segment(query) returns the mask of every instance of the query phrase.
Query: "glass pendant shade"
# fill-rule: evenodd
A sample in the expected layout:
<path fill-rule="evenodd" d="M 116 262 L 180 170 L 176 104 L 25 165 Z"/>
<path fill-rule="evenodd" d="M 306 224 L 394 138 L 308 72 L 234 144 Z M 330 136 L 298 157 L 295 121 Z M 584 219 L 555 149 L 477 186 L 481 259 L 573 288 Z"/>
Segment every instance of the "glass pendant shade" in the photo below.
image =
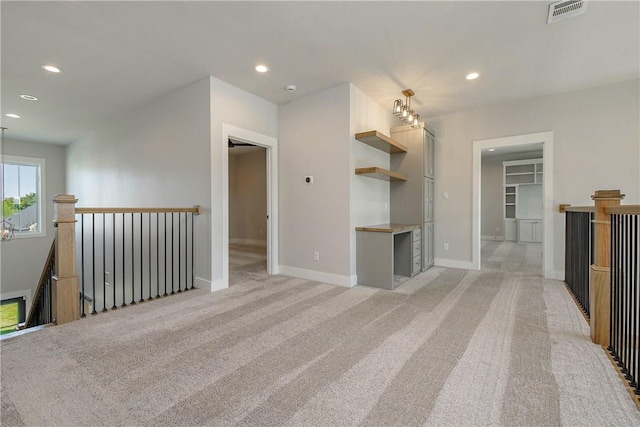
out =
<path fill-rule="evenodd" d="M 393 113 L 394 115 L 398 115 L 402 113 L 403 105 L 402 101 L 399 99 L 398 99 L 394 101 Z"/>

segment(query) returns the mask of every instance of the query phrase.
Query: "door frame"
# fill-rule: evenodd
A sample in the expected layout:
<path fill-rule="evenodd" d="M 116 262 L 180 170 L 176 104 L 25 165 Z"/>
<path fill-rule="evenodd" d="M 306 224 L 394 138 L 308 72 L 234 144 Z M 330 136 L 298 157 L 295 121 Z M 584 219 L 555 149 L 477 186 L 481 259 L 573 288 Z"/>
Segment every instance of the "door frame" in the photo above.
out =
<path fill-rule="evenodd" d="M 222 258 L 223 281 L 228 287 L 229 275 L 229 170 L 228 147 L 226 142 L 229 138 L 262 147 L 266 149 L 267 201 L 267 274 L 278 274 L 278 164 L 277 139 L 269 136 L 228 124 L 222 122 L 222 139 L 224 148 L 222 152 L 222 244 L 221 252 Z"/>
<path fill-rule="evenodd" d="M 481 266 L 480 252 L 481 242 L 481 152 L 486 149 L 529 145 L 536 143 L 543 143 L 543 167 L 544 173 L 543 186 L 543 274 L 545 278 L 555 279 L 554 258 L 554 237 L 553 186 L 553 131 L 542 132 L 482 140 L 473 141 L 473 190 L 472 213 L 472 263 L 475 269 L 480 270 Z"/>

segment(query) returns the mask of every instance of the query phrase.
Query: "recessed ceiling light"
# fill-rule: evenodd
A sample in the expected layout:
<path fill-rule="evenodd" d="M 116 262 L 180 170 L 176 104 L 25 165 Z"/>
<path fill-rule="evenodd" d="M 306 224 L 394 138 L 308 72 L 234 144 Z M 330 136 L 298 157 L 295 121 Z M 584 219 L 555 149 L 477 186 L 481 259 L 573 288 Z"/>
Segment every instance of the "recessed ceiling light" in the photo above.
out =
<path fill-rule="evenodd" d="M 41 68 L 47 71 L 54 73 L 60 73 L 61 71 L 58 67 L 51 65 L 45 65 L 47 64 L 43 65 L 42 64 Z"/>
<path fill-rule="evenodd" d="M 496 150 L 493 148 L 488 149 L 489 152 L 492 152 Z"/>
<path fill-rule="evenodd" d="M 265 73 L 269 70 L 267 66 L 263 64 L 257 64 L 254 69 L 258 72 L 261 73 Z"/>
<path fill-rule="evenodd" d="M 4 115 L 8 116 L 6 117 L 14 118 L 18 119 L 22 117 L 21 116 L 17 114 L 12 113 L 8 113 Z"/>
<path fill-rule="evenodd" d="M 37 101 L 39 99 L 36 97 L 31 95 L 23 94 L 19 96 L 25 100 L 33 101 Z"/>
<path fill-rule="evenodd" d="M 480 73 L 476 72 L 472 72 L 468 74 L 467 74 L 465 78 L 468 80 L 472 80 L 477 79 L 480 75 Z"/>

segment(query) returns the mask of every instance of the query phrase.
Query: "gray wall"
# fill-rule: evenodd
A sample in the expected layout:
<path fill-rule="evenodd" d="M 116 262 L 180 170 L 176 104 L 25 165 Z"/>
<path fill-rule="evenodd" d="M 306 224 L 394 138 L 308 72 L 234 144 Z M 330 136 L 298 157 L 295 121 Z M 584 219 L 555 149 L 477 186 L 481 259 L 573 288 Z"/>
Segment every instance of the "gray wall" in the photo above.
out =
<path fill-rule="evenodd" d="M 45 160 L 44 195 L 43 199 L 46 215 L 44 222 L 46 226 L 46 235 L 41 237 L 34 237 L 15 239 L 13 241 L 0 243 L 1 272 L 0 277 L 0 292 L 3 298 L 10 293 L 28 290 L 34 293 L 55 234 L 55 229 L 52 222 L 53 218 L 53 205 L 51 201 L 54 194 L 65 194 L 65 179 L 66 173 L 65 154 L 66 150 L 64 146 L 12 140 L 7 138 L 5 142 L 5 154 L 10 155 L 40 158 Z"/>
<path fill-rule="evenodd" d="M 429 119 L 427 124 L 436 131 L 436 175 L 435 234 L 436 258 L 470 262 L 472 257 L 472 167 L 473 141 L 547 131 L 554 132 L 554 177 L 553 204 L 592 205 L 590 196 L 597 189 L 621 189 L 627 196 L 624 203 L 637 204 L 640 200 L 640 111 L 639 104 L 640 80 L 633 80 L 614 84 L 527 100 L 485 107 Z M 564 268 L 564 216 L 554 209 L 554 270 L 561 273 Z M 442 244 L 449 241 L 449 252 L 443 251 Z M 441 198 L 443 191 L 449 191 L 449 199 Z M 545 177 L 551 171 L 545 170 Z"/>
<path fill-rule="evenodd" d="M 243 149 L 238 147 L 229 149 L 229 242 L 266 243 L 267 235 L 267 224 L 266 220 L 267 210 L 266 155 L 266 150 L 262 148 L 255 148 L 251 151 L 238 153 Z"/>
<path fill-rule="evenodd" d="M 389 167 L 389 155 L 355 140 L 355 133 L 376 129 L 389 136 L 393 116 L 356 87 L 348 83 L 300 98 L 279 107 L 279 117 L 281 240 L 280 265 L 283 273 L 350 287 L 356 283 L 356 226 L 377 224 L 389 221 L 389 182 L 355 175 L 354 168 L 369 166 Z M 303 182 L 306 175 L 314 175 L 314 183 L 310 185 Z M 319 261 L 312 260 L 315 250 L 321 255 Z"/>
<path fill-rule="evenodd" d="M 503 161 L 530 159 L 542 157 L 542 151 L 531 152 L 515 153 L 491 156 L 483 156 L 481 166 L 481 235 L 488 238 L 495 237 L 502 240 L 504 236 L 503 223 Z"/>
<path fill-rule="evenodd" d="M 321 272 L 345 277 L 350 275 L 350 245 L 349 184 L 350 146 L 349 83 L 300 98 L 279 106 L 278 115 L 280 166 L 280 264 L 284 267 L 283 272 L 292 273 L 287 267 L 295 269 L 294 273 L 299 274 L 300 270 Z M 304 182 L 304 176 L 314 176 L 314 183 L 309 185 Z M 321 253 L 319 261 L 313 261 L 313 251 Z"/>
<path fill-rule="evenodd" d="M 209 82 L 208 78 L 163 96 L 139 108 L 109 121 L 108 125 L 92 134 L 69 145 L 67 151 L 67 190 L 78 198 L 78 206 L 91 207 L 189 207 L 200 204 L 202 212 L 196 219 L 196 277 L 210 281 L 211 273 L 211 252 L 210 229 L 211 218 L 210 151 L 210 102 Z"/>

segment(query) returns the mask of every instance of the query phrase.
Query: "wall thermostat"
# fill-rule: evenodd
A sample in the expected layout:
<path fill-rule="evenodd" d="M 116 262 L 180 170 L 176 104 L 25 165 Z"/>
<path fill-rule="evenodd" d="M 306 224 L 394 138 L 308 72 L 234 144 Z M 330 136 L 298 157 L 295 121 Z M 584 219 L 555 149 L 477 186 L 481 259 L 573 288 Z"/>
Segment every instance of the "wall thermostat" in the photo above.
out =
<path fill-rule="evenodd" d="M 305 183 L 310 184 L 314 183 L 313 182 L 313 176 L 306 176 L 305 179 Z"/>

